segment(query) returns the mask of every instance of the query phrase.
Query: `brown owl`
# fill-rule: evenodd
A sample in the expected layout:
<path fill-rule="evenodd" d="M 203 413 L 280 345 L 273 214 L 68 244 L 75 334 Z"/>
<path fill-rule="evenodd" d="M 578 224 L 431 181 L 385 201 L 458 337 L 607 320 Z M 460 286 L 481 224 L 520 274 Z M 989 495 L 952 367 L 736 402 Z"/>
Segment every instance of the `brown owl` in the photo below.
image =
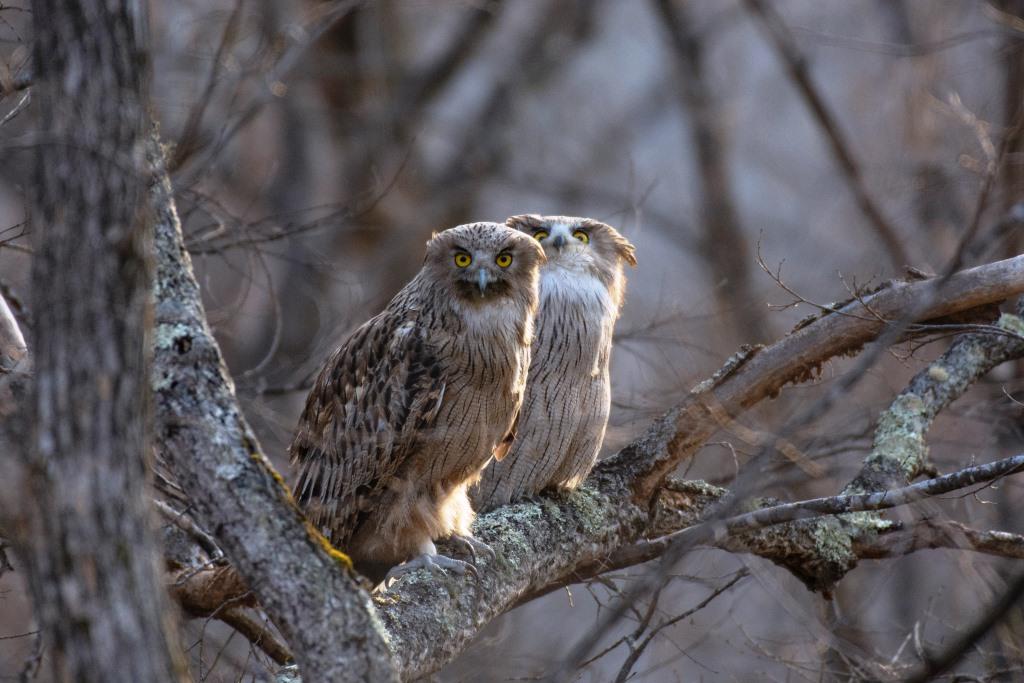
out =
<path fill-rule="evenodd" d="M 625 287 L 623 263 L 636 264 L 634 247 L 615 228 L 592 219 L 555 216 L 524 215 L 508 218 L 507 225 L 531 236 L 543 246 L 548 258 L 540 275 L 540 300 L 527 387 L 515 438 L 507 458 L 488 467 L 479 485 L 471 493 L 476 510 L 484 511 L 537 493 L 548 487 L 575 489 L 592 469 L 605 434 L 610 405 L 609 362 L 615 322 L 619 314 Z"/>
<path fill-rule="evenodd" d="M 416 557 L 391 574 L 415 567 L 444 568 L 462 573 L 473 566 L 438 554 L 433 541 L 447 537 L 467 545 L 485 546 L 469 537 L 474 514 L 466 492 L 493 456 L 501 457 L 507 450 L 524 393 L 538 293 L 538 271 L 546 256 L 538 241 L 500 224 L 482 222 L 455 227 L 435 235 L 427 244 L 424 266 L 394 298 L 385 310 L 362 325 L 327 361 L 308 397 L 289 453 L 296 476 L 295 495 L 311 520 L 336 546 L 350 555 L 358 569 L 377 582 L 389 568 Z"/>

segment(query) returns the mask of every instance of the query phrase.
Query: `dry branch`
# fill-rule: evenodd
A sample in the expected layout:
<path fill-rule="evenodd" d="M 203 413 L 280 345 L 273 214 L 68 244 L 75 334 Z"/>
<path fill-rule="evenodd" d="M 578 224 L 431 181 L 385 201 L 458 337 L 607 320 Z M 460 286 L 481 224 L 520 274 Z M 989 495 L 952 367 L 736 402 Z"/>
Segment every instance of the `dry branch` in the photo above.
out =
<path fill-rule="evenodd" d="M 874 537 L 859 539 L 854 542 L 853 551 L 862 559 L 882 559 L 896 557 L 927 549 L 948 549 L 969 550 L 995 556 L 1016 559 L 1024 559 L 1024 536 L 1002 531 L 973 529 L 957 522 L 926 519 L 918 522 L 908 528 L 900 529 Z"/>
<path fill-rule="evenodd" d="M 715 522 L 689 527 L 661 540 L 674 543 L 696 544 L 710 542 L 721 542 L 729 536 L 737 537 L 752 531 L 789 522 L 821 516 L 884 510 L 913 503 L 922 499 L 966 488 L 979 483 L 992 481 L 1024 470 L 1024 455 L 1016 455 L 991 463 L 963 469 L 953 473 L 896 489 L 819 498 L 763 508 Z"/>
<path fill-rule="evenodd" d="M 723 417 L 732 418 L 768 397 L 774 396 L 787 384 L 805 381 L 817 375 L 824 363 L 834 357 L 855 352 L 878 336 L 890 322 L 912 316 L 911 322 L 924 322 L 1024 294 L 1024 255 L 955 273 L 935 292 L 937 279 L 895 284 L 873 294 L 851 302 L 799 329 L 770 346 L 744 356 L 723 376 L 694 392 L 678 406 L 664 414 L 648 431 L 646 435 L 599 465 L 599 472 L 623 477 L 631 482 L 630 488 L 637 502 L 649 501 L 667 475 L 687 457 L 693 454 L 720 427 Z"/>
<path fill-rule="evenodd" d="M 158 450 L 191 501 L 196 519 L 214 533 L 218 543 L 292 647 L 297 660 L 311 681 L 390 680 L 395 677 L 391 656 L 366 595 L 344 569 L 337 554 L 315 538 L 282 481 L 262 453 L 254 434 L 239 410 L 233 386 L 209 328 L 185 248 L 161 149 L 154 139 L 147 155 L 155 176 L 150 198 L 156 221 L 155 346 L 152 378 Z"/>
<path fill-rule="evenodd" d="M 17 321 L 5 298 L 0 294 L 0 374 L 5 374 L 11 372 L 27 354 L 27 350 L 25 340 Z"/>

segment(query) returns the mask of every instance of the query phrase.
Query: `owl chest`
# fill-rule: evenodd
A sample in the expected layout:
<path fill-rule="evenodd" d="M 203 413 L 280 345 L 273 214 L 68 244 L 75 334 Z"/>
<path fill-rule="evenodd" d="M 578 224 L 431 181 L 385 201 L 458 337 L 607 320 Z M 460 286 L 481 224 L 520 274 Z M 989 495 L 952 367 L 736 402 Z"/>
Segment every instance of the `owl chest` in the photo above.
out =
<path fill-rule="evenodd" d="M 537 334 L 534 346 L 534 367 L 541 363 L 551 363 L 555 358 L 563 371 L 590 376 L 600 373 L 606 368 L 616 314 L 616 307 L 603 283 L 593 276 L 556 272 L 541 279 L 541 304 L 537 324 Z"/>
<path fill-rule="evenodd" d="M 529 361 L 529 348 L 524 342 L 523 321 L 497 315 L 484 319 L 466 321 L 453 333 L 437 339 L 438 356 L 444 359 L 444 397 L 433 429 L 429 435 L 424 435 L 424 448 L 429 451 L 431 479 L 457 477 L 470 470 L 475 471 L 484 465 L 490 457 L 496 444 L 507 434 L 523 394 Z"/>

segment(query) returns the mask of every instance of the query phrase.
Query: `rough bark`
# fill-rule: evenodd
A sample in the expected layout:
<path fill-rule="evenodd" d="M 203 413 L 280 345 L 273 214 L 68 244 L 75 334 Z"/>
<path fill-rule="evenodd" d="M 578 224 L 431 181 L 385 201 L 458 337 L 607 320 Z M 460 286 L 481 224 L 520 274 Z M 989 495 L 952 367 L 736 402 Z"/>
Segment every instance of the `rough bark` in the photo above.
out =
<path fill-rule="evenodd" d="M 385 681 L 397 678 L 389 649 L 367 593 L 360 588 L 346 568 L 351 563 L 308 525 L 282 480 L 265 457 L 252 430 L 241 413 L 218 346 L 208 326 L 189 257 L 185 249 L 162 152 L 154 140 L 147 151 L 156 176 L 150 195 L 156 218 L 157 278 L 152 388 L 155 395 L 157 449 L 193 505 L 193 514 L 216 538 L 219 545 L 289 643 L 300 667 L 310 681 Z"/>
<path fill-rule="evenodd" d="M 21 530 L 35 609 L 56 681 L 168 681 L 185 679 L 185 666 L 177 640 L 174 615 L 163 587 L 147 480 L 148 422 L 145 344 L 151 232 L 145 216 L 144 109 L 147 66 L 142 29 L 146 17 L 139 3 L 112 0 L 69 3 L 39 0 L 32 3 L 35 32 L 33 48 L 34 92 L 40 127 L 33 181 L 26 185 L 32 208 L 32 278 L 36 375 L 31 402 L 34 421 L 24 480 L 27 508 Z"/>

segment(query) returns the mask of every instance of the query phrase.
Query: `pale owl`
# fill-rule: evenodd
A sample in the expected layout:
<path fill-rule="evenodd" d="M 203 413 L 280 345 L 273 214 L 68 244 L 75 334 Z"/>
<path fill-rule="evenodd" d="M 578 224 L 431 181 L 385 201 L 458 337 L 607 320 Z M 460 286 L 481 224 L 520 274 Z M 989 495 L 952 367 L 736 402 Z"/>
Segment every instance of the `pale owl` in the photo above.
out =
<path fill-rule="evenodd" d="M 415 557 L 399 571 L 416 566 L 449 568 L 461 572 L 471 567 L 465 562 L 438 555 L 433 541 L 447 537 L 469 543 L 473 514 L 466 491 L 493 456 L 500 457 L 507 451 L 524 394 L 538 294 L 538 271 L 546 256 L 538 241 L 501 224 L 484 222 L 458 226 L 435 235 L 428 243 L 423 268 L 392 300 L 385 310 L 365 323 L 328 359 L 308 397 L 289 453 L 296 477 L 294 495 L 311 520 L 334 545 L 351 556 L 358 570 L 378 582 L 389 568 Z"/>
<path fill-rule="evenodd" d="M 612 227 L 592 219 L 557 216 L 524 215 L 508 218 L 507 225 L 535 238 L 543 247 L 548 259 L 540 271 L 540 300 L 527 387 L 514 442 L 504 461 L 492 463 L 471 493 L 475 509 L 484 511 L 537 493 L 548 487 L 571 489 L 577 487 L 592 469 L 604 438 L 610 407 L 609 364 L 615 322 L 619 314 L 625 287 L 623 263 L 636 264 L 634 246 Z"/>

